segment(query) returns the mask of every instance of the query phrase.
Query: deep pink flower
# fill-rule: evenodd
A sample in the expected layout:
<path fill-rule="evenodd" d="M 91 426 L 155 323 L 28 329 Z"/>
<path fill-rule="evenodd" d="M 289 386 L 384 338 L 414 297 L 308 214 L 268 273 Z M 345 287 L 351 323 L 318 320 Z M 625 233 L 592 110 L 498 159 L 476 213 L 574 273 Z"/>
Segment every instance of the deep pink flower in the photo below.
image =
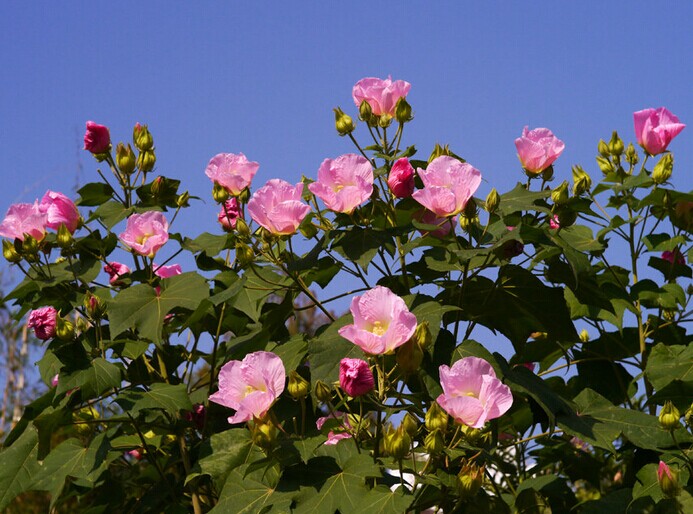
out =
<path fill-rule="evenodd" d="M 234 230 L 236 226 L 236 222 L 238 218 L 243 218 L 243 214 L 241 209 L 239 206 L 237 198 L 231 196 L 221 207 L 221 209 L 218 215 L 218 221 L 226 231 Z"/>
<path fill-rule="evenodd" d="M 153 264 L 153 271 L 155 275 L 161 278 L 167 278 L 178 275 L 182 274 L 182 269 L 180 265 L 176 264 L 164 266 L 164 265 L 158 266 L 160 265 Z"/>
<path fill-rule="evenodd" d="M 168 222 L 163 214 L 157 211 L 149 211 L 141 214 L 133 214 L 128 218 L 126 228 L 124 232 L 119 235 L 120 239 L 136 253 L 144 256 L 153 257 L 156 253 L 168 240 Z"/>
<path fill-rule="evenodd" d="M 684 257 L 678 249 L 672 251 L 665 251 L 661 254 L 661 258 L 673 264 L 685 265 L 686 262 Z"/>
<path fill-rule="evenodd" d="M 686 125 L 679 122 L 679 118 L 663 107 L 656 109 L 648 108 L 634 113 L 634 124 L 637 143 L 643 147 L 645 151 L 651 155 L 657 155 L 664 152 L 673 138 L 677 136 L 685 127 Z"/>
<path fill-rule="evenodd" d="M 669 480 L 673 480 L 673 476 L 671 471 L 669 467 L 665 462 L 660 460 L 657 472 L 658 481 L 661 483 L 662 479 L 666 476 Z"/>
<path fill-rule="evenodd" d="M 441 385 L 444 392 L 436 400 L 441 407 L 457 421 L 474 428 L 481 428 L 489 420 L 500 417 L 510 408 L 513 402 L 513 397 L 509 387 L 505 385 L 497 378 L 491 365 L 483 359 L 475 357 L 466 357 L 455 362 L 451 368 L 445 365 L 439 367 Z"/>
<path fill-rule="evenodd" d="M 355 397 L 361 396 L 373 390 L 374 386 L 374 377 L 367 362 L 360 359 L 344 358 L 340 361 L 340 368 L 339 379 L 341 388 L 350 396 Z"/>
<path fill-rule="evenodd" d="M 439 226 L 440 228 L 432 232 L 422 232 L 422 236 L 430 235 L 437 238 L 443 238 L 451 232 L 456 224 L 457 217 L 450 218 L 448 217 L 439 217 L 433 212 L 427 209 L 423 209 L 414 213 L 414 218 L 418 221 L 424 224 Z"/>
<path fill-rule="evenodd" d="M 251 182 L 259 167 L 259 163 L 248 160 L 243 153 L 236 154 L 230 153 L 220 153 L 213 157 L 209 162 L 206 168 L 205 173 L 213 182 L 223 187 L 232 195 L 238 195 L 246 188 L 250 186 Z"/>
<path fill-rule="evenodd" d="M 346 339 L 360 347 L 363 351 L 369 354 L 378 355 L 390 352 L 407 342 L 413 336 L 417 323 L 417 318 L 408 309 L 404 301 L 389 289 L 383 286 L 377 286 L 360 296 L 355 296 L 352 300 L 350 308 L 355 323 L 339 328 L 339 334 Z"/>
<path fill-rule="evenodd" d="M 454 216 L 462 211 L 481 183 L 481 173 L 468 163 L 463 163 L 452 157 L 443 155 L 434 159 L 425 170 L 420 168 L 416 170 L 424 185 L 424 189 L 414 192 L 412 196 L 416 201 L 440 217 Z"/>
<path fill-rule="evenodd" d="M 231 361 L 223 365 L 219 373 L 219 391 L 208 397 L 211 401 L 236 410 L 235 414 L 227 419 L 231 424 L 249 421 L 254 417 L 261 418 L 266 414 L 276 399 L 284 391 L 286 375 L 282 359 L 270 352 L 259 351 L 246 355 L 242 361 Z"/>
<path fill-rule="evenodd" d="M 41 212 L 38 202 L 34 202 L 33 204 L 23 203 L 14 204 L 10 206 L 3 221 L 0 224 L 0 236 L 6 237 L 12 239 L 19 239 L 23 241 L 26 233 L 35 239 L 40 241 L 44 238 L 46 231 L 46 224 L 47 218 L 45 213 Z"/>
<path fill-rule="evenodd" d="M 334 159 L 324 159 L 318 171 L 318 180 L 308 185 L 309 190 L 324 201 L 327 208 L 336 212 L 350 213 L 358 206 L 366 202 L 373 192 L 373 170 L 369 161 L 362 156 L 355 154 L 346 154 Z"/>
<path fill-rule="evenodd" d="M 33 329 L 36 337 L 44 341 L 52 338 L 56 336 L 57 310 L 51 306 L 47 306 L 31 311 L 26 326 Z"/>
<path fill-rule="evenodd" d="M 523 167 L 527 172 L 535 174 L 540 173 L 551 165 L 558 158 L 565 148 L 565 144 L 552 133 L 549 129 L 543 128 L 538 128 L 530 130 L 525 126 L 521 137 L 515 140 L 515 145 L 517 149 L 519 159 Z"/>
<path fill-rule="evenodd" d="M 556 230 L 560 228 L 560 224 L 558 215 L 553 215 L 549 220 L 549 224 L 551 229 L 555 229 Z"/>
<path fill-rule="evenodd" d="M 345 413 L 340 411 L 336 411 L 327 416 L 318 418 L 316 422 L 316 426 L 318 430 L 322 430 L 323 425 L 330 419 L 336 419 L 340 421 L 342 428 L 346 428 L 350 429 L 351 425 L 348 419 L 348 415 Z M 350 438 L 353 436 L 347 431 L 341 431 L 335 432 L 334 430 L 330 430 L 327 437 L 327 441 L 323 444 L 328 445 L 336 445 L 341 440 Z"/>
<path fill-rule="evenodd" d="M 100 125 L 92 121 L 86 121 L 86 132 L 84 136 L 84 149 L 89 151 L 94 154 L 98 154 L 107 152 L 111 143 L 109 130 L 105 125 Z"/>
<path fill-rule="evenodd" d="M 352 91 L 352 95 L 356 106 L 359 107 L 364 100 L 368 102 L 371 107 L 373 114 L 377 115 L 388 114 L 393 117 L 395 116 L 395 108 L 399 99 L 406 97 L 412 85 L 406 81 L 400 80 L 392 81 L 391 76 L 386 79 L 382 79 L 371 77 L 360 79 L 355 85 Z"/>
<path fill-rule="evenodd" d="M 63 223 L 71 233 L 74 233 L 79 225 L 81 217 L 77 208 L 73 201 L 63 194 L 49 190 L 44 195 L 39 206 L 40 211 L 46 214 L 47 219 L 46 226 L 53 229 L 58 230 Z"/>
<path fill-rule="evenodd" d="M 295 233 L 303 218 L 310 212 L 311 208 L 302 201 L 303 183 L 299 183 L 294 186 L 280 179 L 271 179 L 261 188 L 254 193 L 248 204 L 248 211 L 252 219 L 274 235 L 289 235 Z"/>
<path fill-rule="evenodd" d="M 190 422 L 193 423 L 198 430 L 203 430 L 204 425 L 206 410 L 203 404 L 198 404 L 193 405 L 193 410 L 185 413 L 185 419 Z"/>
<path fill-rule="evenodd" d="M 130 268 L 124 264 L 113 261 L 104 265 L 103 269 L 109 276 L 109 284 L 113 286 L 119 285 L 120 279 L 122 276 L 131 272 Z"/>
<path fill-rule="evenodd" d="M 143 458 L 143 454 L 142 450 L 138 449 L 134 449 L 126 452 L 126 456 L 127 455 L 138 461 L 142 459 Z"/>
<path fill-rule="evenodd" d="M 393 165 L 390 171 L 387 181 L 390 190 L 395 197 L 400 198 L 407 198 L 411 196 L 414 190 L 414 170 L 407 158 L 399 158 Z"/>

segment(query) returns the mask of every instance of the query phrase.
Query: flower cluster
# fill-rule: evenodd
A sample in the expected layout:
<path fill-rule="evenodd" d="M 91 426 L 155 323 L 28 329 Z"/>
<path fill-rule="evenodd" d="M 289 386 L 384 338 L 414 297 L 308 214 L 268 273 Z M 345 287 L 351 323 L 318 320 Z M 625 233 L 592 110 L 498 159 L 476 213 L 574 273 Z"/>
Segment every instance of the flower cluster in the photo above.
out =
<path fill-rule="evenodd" d="M 23 241 L 28 235 L 40 242 L 45 236 L 48 229 L 58 230 L 64 225 L 71 235 L 76 231 L 82 221 L 79 212 L 73 201 L 63 194 L 48 190 L 40 202 L 36 201 L 32 204 L 24 203 L 14 204 L 10 206 L 3 221 L 0 225 L 0 236 Z"/>

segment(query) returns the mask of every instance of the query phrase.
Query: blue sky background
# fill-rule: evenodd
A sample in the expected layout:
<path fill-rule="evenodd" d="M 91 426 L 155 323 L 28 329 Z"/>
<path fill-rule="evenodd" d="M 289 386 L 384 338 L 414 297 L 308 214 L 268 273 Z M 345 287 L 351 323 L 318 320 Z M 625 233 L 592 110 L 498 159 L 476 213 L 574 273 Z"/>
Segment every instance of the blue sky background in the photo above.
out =
<path fill-rule="evenodd" d="M 74 196 L 75 185 L 97 180 L 95 160 L 81 148 L 86 119 L 110 126 L 113 143 L 130 140 L 134 122 L 148 123 L 156 141 L 158 173 L 184 181 L 181 187 L 206 200 L 180 214 L 173 229 L 193 236 L 205 231 L 219 232 L 209 179 L 203 174 L 207 161 L 218 152 L 242 152 L 260 164 L 255 187 L 276 176 L 296 183 L 302 174 L 314 178 L 322 159 L 354 151 L 349 141 L 335 135 L 332 108 L 338 106 L 356 117 L 350 89 L 361 77 L 374 76 L 408 80 L 415 119 L 406 129 L 404 143 L 417 145 L 420 157 L 427 157 L 435 142 L 446 143 L 481 171 L 485 179 L 476 196 L 485 197 L 492 187 L 505 192 L 523 178 L 513 142 L 524 126 L 549 128 L 567 144 L 555 167 L 558 181 L 570 178 L 570 165 L 580 163 L 597 179 L 600 175 L 594 159 L 598 138 L 608 139 L 615 128 L 627 142 L 634 139 L 632 113 L 643 108 L 666 106 L 689 126 L 670 147 L 676 158 L 674 182 L 680 189 L 691 190 L 693 163 L 693 2 L 582 2 L 369 2 L 94 2 L 36 3 L 4 1 L 0 9 L 0 212 L 15 202 L 31 202 L 50 188 Z M 366 140 L 362 125 L 356 136 Z"/>

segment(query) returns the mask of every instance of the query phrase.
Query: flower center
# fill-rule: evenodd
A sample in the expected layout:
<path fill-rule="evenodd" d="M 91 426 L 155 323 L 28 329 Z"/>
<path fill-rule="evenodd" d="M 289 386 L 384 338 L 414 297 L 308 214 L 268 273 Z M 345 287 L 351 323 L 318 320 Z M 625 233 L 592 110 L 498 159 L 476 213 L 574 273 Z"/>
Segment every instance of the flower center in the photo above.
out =
<path fill-rule="evenodd" d="M 383 323 L 379 321 L 375 321 L 372 328 L 371 332 L 376 335 L 381 336 L 386 332 L 388 328 L 388 324 L 387 323 Z"/>
<path fill-rule="evenodd" d="M 154 235 L 154 234 L 149 233 L 145 233 L 140 235 L 136 238 L 137 243 L 141 245 L 143 245 L 146 243 L 147 239 Z"/>

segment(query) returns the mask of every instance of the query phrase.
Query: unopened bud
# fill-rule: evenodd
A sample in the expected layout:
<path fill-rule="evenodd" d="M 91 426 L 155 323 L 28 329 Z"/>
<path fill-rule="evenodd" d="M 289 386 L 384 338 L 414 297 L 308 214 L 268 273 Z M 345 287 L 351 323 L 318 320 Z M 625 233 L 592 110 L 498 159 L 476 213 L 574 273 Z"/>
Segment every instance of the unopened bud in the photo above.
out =
<path fill-rule="evenodd" d="M 24 239 L 21 246 L 21 253 L 25 256 L 32 256 L 36 255 L 39 249 L 39 245 L 37 240 L 33 237 L 27 234 L 24 234 Z"/>
<path fill-rule="evenodd" d="M 177 207 L 181 208 L 190 206 L 189 205 L 189 201 L 190 195 L 188 191 L 185 191 L 185 192 L 181 194 L 177 197 L 176 202 Z"/>
<path fill-rule="evenodd" d="M 147 150 L 145 151 L 141 151 L 137 159 L 137 167 L 144 173 L 152 171 L 156 162 L 156 158 L 154 150 Z"/>
<path fill-rule="evenodd" d="M 626 159 L 629 164 L 633 166 L 638 163 L 639 159 L 639 157 L 635 146 L 631 143 L 630 142 L 626 150 Z"/>
<path fill-rule="evenodd" d="M 675 407 L 671 401 L 666 401 L 660 412 L 658 419 L 661 427 L 667 430 L 672 431 L 680 427 L 680 419 L 681 415 L 679 410 Z"/>
<path fill-rule="evenodd" d="M 316 399 L 321 403 L 326 403 L 332 400 L 332 391 L 329 385 L 319 379 L 314 385 L 314 391 Z"/>
<path fill-rule="evenodd" d="M 598 145 L 598 153 L 603 157 L 608 157 L 610 154 L 609 148 L 607 144 L 604 140 L 600 139 Z"/>
<path fill-rule="evenodd" d="M 587 173 L 580 165 L 576 165 L 572 167 L 573 183 L 574 181 L 573 189 L 573 193 L 575 196 L 579 196 L 584 193 L 590 191 L 592 183 L 591 177 Z"/>
<path fill-rule="evenodd" d="M 369 103 L 364 99 L 359 106 L 359 118 L 364 121 L 370 124 L 373 114 L 372 109 Z"/>
<path fill-rule="evenodd" d="M 662 491 L 667 498 L 673 498 L 679 495 L 680 492 L 677 473 L 673 470 L 664 462 L 660 460 L 657 473 L 658 482 Z"/>
<path fill-rule="evenodd" d="M 92 319 L 101 319 L 105 312 L 105 307 L 103 303 L 100 298 L 96 296 L 89 292 L 84 296 L 83 306 L 88 316 Z"/>
<path fill-rule="evenodd" d="M 57 236 L 56 238 L 57 244 L 60 248 L 64 249 L 68 248 L 72 245 L 73 241 L 73 237 L 65 223 L 62 223 L 59 228 L 57 232 Z"/>
<path fill-rule="evenodd" d="M 248 239 L 250 236 L 250 230 L 248 225 L 242 217 L 238 217 L 236 220 L 236 225 L 235 230 L 239 237 L 243 239 Z"/>
<path fill-rule="evenodd" d="M 135 145 L 141 152 L 145 152 L 153 148 L 153 138 L 146 125 L 142 126 L 138 122 L 133 129 L 133 141 Z"/>
<path fill-rule="evenodd" d="M 483 483 L 484 471 L 484 466 L 478 466 L 472 462 L 468 462 L 463 459 L 462 468 L 458 475 L 458 485 L 461 498 L 472 498 L 478 493 Z"/>
<path fill-rule="evenodd" d="M 440 430 L 444 432 L 446 430 L 448 423 L 448 415 L 437 402 L 434 401 L 426 413 L 425 418 L 425 427 L 431 432 L 435 430 Z"/>
<path fill-rule="evenodd" d="M 242 266 L 246 266 L 254 261 L 255 256 L 254 252 L 252 248 L 246 244 L 242 243 L 237 243 L 235 248 L 236 252 L 236 261 Z"/>
<path fill-rule="evenodd" d="M 450 155 L 449 145 L 440 146 L 442 145 L 436 143 L 433 150 L 429 156 L 428 163 L 432 162 L 436 158 L 445 155 Z"/>
<path fill-rule="evenodd" d="M 411 445 L 411 438 L 402 425 L 399 426 L 396 430 L 390 425 L 384 435 L 384 448 L 387 454 L 398 460 L 403 459 L 409 452 Z"/>
<path fill-rule="evenodd" d="M 485 206 L 486 210 L 490 213 L 494 213 L 497 209 L 500 203 L 500 196 L 496 188 L 492 188 L 492 189 L 488 195 L 485 202 Z"/>
<path fill-rule="evenodd" d="M 548 168 L 544 169 L 541 173 L 541 177 L 543 181 L 548 182 L 552 180 L 554 175 L 554 169 L 552 164 Z M 533 176 L 530 173 L 530 177 Z"/>
<path fill-rule="evenodd" d="M 389 127 L 392 122 L 392 116 L 386 113 L 382 113 L 378 119 L 378 124 L 381 128 L 385 128 Z"/>
<path fill-rule="evenodd" d="M 420 323 L 416 327 L 413 339 L 415 339 L 421 350 L 425 351 L 430 347 L 433 342 L 431 333 L 429 328 L 429 324 L 428 320 L 425 320 Z"/>
<path fill-rule="evenodd" d="M 75 327 L 73 323 L 65 319 L 58 316 L 56 320 L 56 335 L 59 339 L 67 341 L 74 339 Z"/>
<path fill-rule="evenodd" d="M 14 244 L 7 240 L 2 240 L 3 250 L 3 255 L 8 262 L 13 263 L 19 263 L 22 259 L 21 255 L 17 251 Z"/>
<path fill-rule="evenodd" d="M 444 438 L 441 430 L 434 430 L 427 434 L 424 440 L 424 444 L 426 451 L 432 455 L 439 453 L 444 450 L 445 446 Z"/>
<path fill-rule="evenodd" d="M 624 149 L 624 143 L 618 135 L 617 131 L 613 131 L 612 137 L 608 145 L 608 149 L 610 154 L 615 156 L 619 156 L 623 153 Z"/>
<path fill-rule="evenodd" d="M 269 422 L 266 423 L 256 418 L 255 418 L 253 427 L 251 429 L 251 435 L 253 443 L 263 449 L 267 450 L 272 448 L 276 442 L 277 430 L 273 423 Z"/>
<path fill-rule="evenodd" d="M 400 97 L 396 105 L 395 112 L 395 117 L 400 124 L 407 123 L 413 119 L 411 106 L 404 97 Z"/>
<path fill-rule="evenodd" d="M 301 234 L 308 239 L 312 238 L 318 233 L 318 229 L 313 223 L 307 222 L 306 223 L 302 223 L 299 227 Z"/>
<path fill-rule="evenodd" d="M 472 219 L 477 217 L 478 208 L 476 202 L 474 198 L 470 198 L 467 202 L 464 208 L 463 213 L 465 217 Z"/>
<path fill-rule="evenodd" d="M 468 217 L 463 213 L 459 216 L 459 223 L 462 230 L 466 232 L 470 232 L 474 226 L 478 224 L 479 220 L 478 215 L 472 218 Z"/>
<path fill-rule="evenodd" d="M 655 166 L 651 177 L 655 184 L 662 184 L 668 181 L 672 174 L 673 170 L 673 154 L 669 153 L 665 153 L 660 159 Z"/>
<path fill-rule="evenodd" d="M 569 199 L 568 183 L 566 180 L 562 183 L 551 192 L 551 198 L 555 205 L 563 205 L 567 203 Z"/>
<path fill-rule="evenodd" d="M 229 194 L 227 190 L 222 186 L 216 183 L 215 182 L 213 189 L 212 196 L 216 203 L 222 204 L 229 198 Z"/>
<path fill-rule="evenodd" d="M 161 193 L 162 189 L 164 186 L 164 177 L 160 176 L 158 176 L 153 180 L 151 185 L 150 188 L 151 193 L 156 197 L 157 196 Z"/>
<path fill-rule="evenodd" d="M 344 136 L 349 134 L 355 130 L 355 125 L 351 117 L 343 112 L 339 107 L 334 109 L 335 117 L 335 124 L 337 132 L 340 136 Z"/>
<path fill-rule="evenodd" d="M 291 397 L 298 400 L 307 396 L 310 390 L 310 386 L 309 382 L 302 377 L 296 370 L 290 372 L 287 386 L 287 390 Z"/>
<path fill-rule="evenodd" d="M 413 336 L 404 344 L 397 348 L 396 353 L 396 360 L 397 364 L 403 373 L 408 376 L 416 372 L 419 368 L 423 359 L 423 352 Z"/>
<path fill-rule="evenodd" d="M 121 173 L 128 175 L 134 171 L 136 164 L 136 157 L 129 143 L 126 148 L 123 143 L 119 143 L 116 147 L 116 163 Z"/>
<path fill-rule="evenodd" d="M 596 159 L 598 165 L 601 171 L 605 174 L 606 174 L 610 173 L 614 171 L 614 168 L 610 160 L 604 157 L 598 156 Z"/>
<path fill-rule="evenodd" d="M 585 329 L 584 329 L 580 332 L 579 337 L 581 342 L 585 343 L 589 342 L 590 338 L 589 332 Z"/>
<path fill-rule="evenodd" d="M 413 415 L 411 413 L 407 412 L 402 420 L 401 426 L 403 426 L 405 431 L 412 437 L 414 437 L 418 431 L 419 426 L 419 422 L 417 418 Z"/>

